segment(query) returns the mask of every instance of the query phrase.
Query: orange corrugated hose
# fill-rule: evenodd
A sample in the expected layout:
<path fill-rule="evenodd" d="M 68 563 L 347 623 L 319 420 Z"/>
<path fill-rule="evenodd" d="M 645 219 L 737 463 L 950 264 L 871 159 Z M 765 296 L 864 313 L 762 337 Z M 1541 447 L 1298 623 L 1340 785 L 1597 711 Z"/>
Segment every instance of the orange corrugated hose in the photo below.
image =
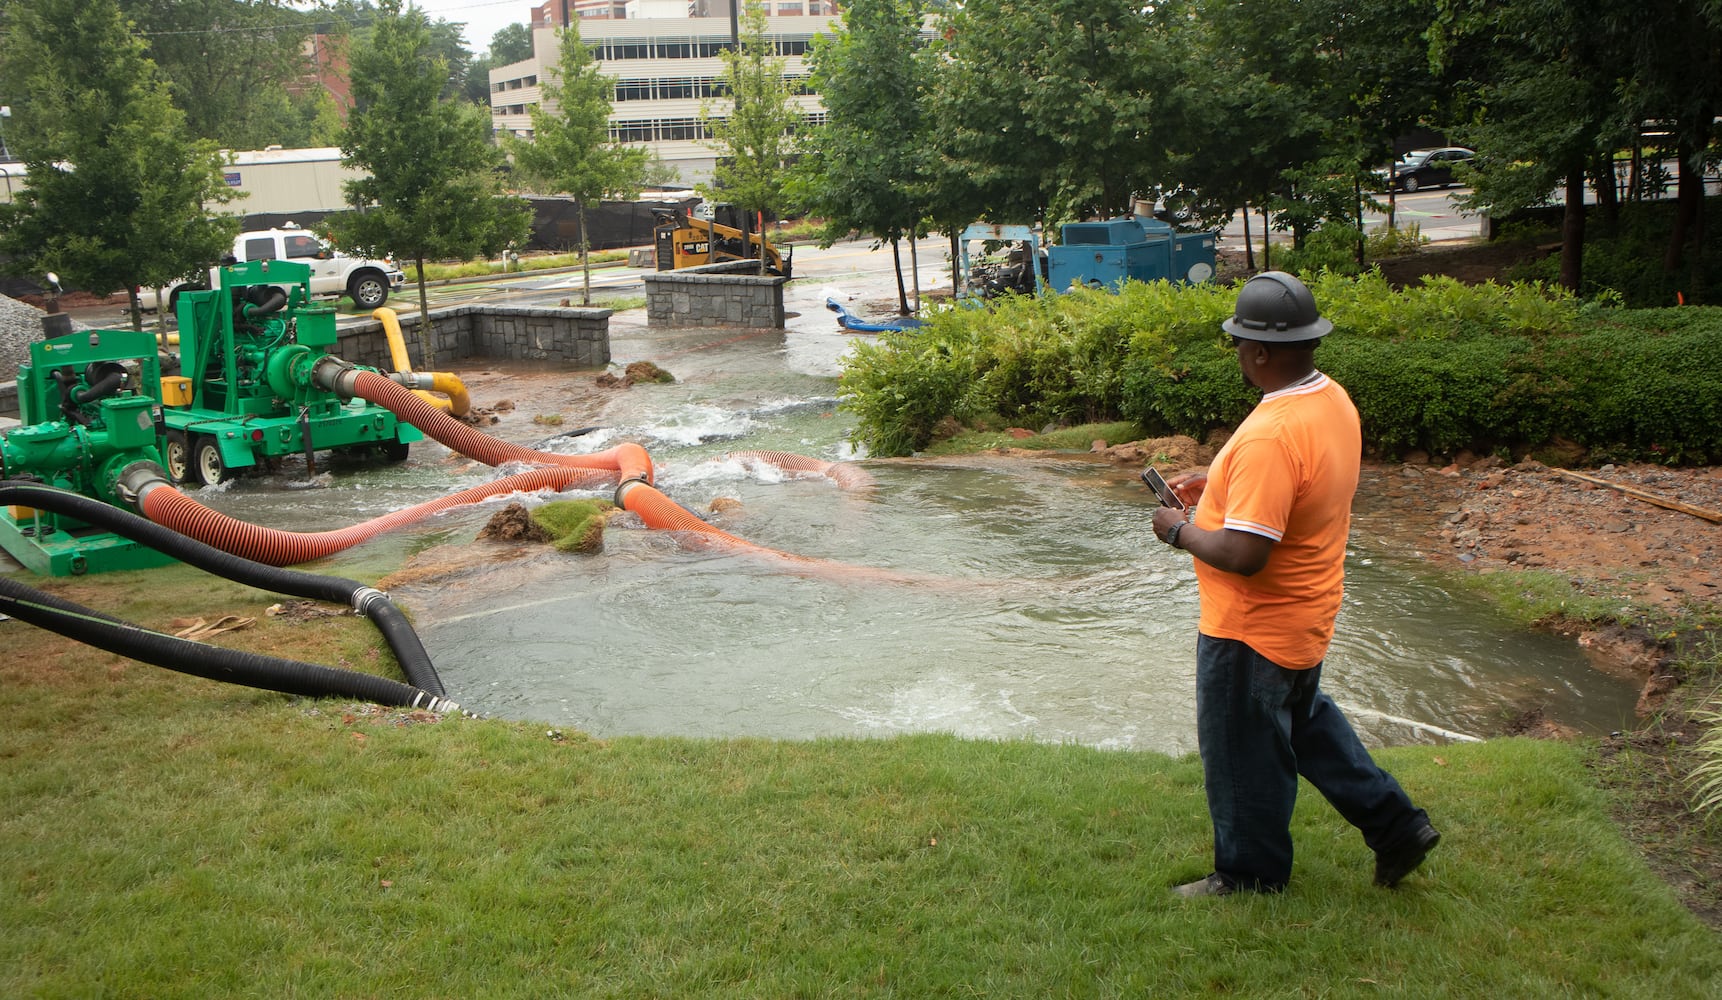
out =
<path fill-rule="evenodd" d="M 877 483 L 867 471 L 850 463 L 826 461 L 808 456 L 772 450 L 729 452 L 729 457 L 744 461 L 757 460 L 787 471 L 801 471 L 818 473 L 826 476 L 842 487 L 852 489 L 872 487 Z"/>
<path fill-rule="evenodd" d="M 654 487 L 641 482 L 624 482 L 617 492 L 617 501 L 619 505 L 639 516 L 648 526 L 656 529 L 695 532 L 741 546 L 771 552 L 776 551 L 730 534 L 706 522 L 676 503 Z M 783 553 L 775 553 L 791 558 L 799 558 Z"/>
<path fill-rule="evenodd" d="M 602 452 L 584 455 L 565 455 L 537 451 L 507 442 L 483 433 L 445 414 L 438 407 L 376 372 L 358 371 L 353 382 L 353 395 L 383 406 L 424 433 L 462 454 L 492 466 L 512 461 L 534 464 L 618 471 L 622 479 L 637 478 L 652 482 L 653 467 L 649 456 L 643 447 L 630 441 Z"/>
<path fill-rule="evenodd" d="M 294 565 L 342 551 L 387 531 L 426 519 L 441 510 L 474 503 L 492 496 L 547 489 L 563 490 L 572 487 L 595 489 L 617 482 L 617 472 L 602 469 L 546 468 L 511 476 L 394 512 L 347 528 L 318 532 L 290 532 L 253 525 L 224 515 L 167 486 L 146 491 L 140 509 L 149 520 L 227 552 L 273 566 Z"/>

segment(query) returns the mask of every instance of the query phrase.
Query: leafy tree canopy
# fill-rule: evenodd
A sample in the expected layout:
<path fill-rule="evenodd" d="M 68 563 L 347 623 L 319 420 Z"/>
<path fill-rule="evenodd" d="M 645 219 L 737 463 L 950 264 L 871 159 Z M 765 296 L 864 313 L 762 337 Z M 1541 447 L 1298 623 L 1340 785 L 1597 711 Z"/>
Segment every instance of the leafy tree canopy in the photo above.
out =
<path fill-rule="evenodd" d="M 188 140 L 183 115 L 173 104 L 166 84 L 114 0 L 19 0 L 10 5 L 0 73 L 13 100 L 11 144 L 27 165 L 30 182 L 11 205 L 0 206 L 0 244 L 19 273 L 57 272 L 71 285 L 99 294 L 131 290 L 133 325 L 142 326 L 134 289 L 141 285 L 160 285 L 212 263 L 231 245 L 238 219 L 209 216 L 209 208 L 234 197 L 223 181 L 223 160 L 212 143 Z"/>
<path fill-rule="evenodd" d="M 415 8 L 402 9 L 401 0 L 383 0 L 369 43 L 356 47 L 351 57 L 354 104 L 342 144 L 344 163 L 370 175 L 344 185 L 347 196 L 362 209 L 330 218 L 338 242 L 376 256 L 390 250 L 418 263 L 421 317 L 428 309 L 422 269 L 426 260 L 491 255 L 524 237 L 531 210 L 521 199 L 501 196 L 502 152 L 489 142 L 489 116 L 473 106 L 443 96 L 448 71 L 425 15 Z"/>

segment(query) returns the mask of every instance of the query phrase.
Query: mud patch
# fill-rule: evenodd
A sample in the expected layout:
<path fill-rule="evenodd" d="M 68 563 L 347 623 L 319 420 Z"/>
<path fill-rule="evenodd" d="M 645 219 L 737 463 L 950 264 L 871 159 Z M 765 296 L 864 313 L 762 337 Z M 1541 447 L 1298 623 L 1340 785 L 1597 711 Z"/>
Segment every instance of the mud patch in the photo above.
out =
<path fill-rule="evenodd" d="M 537 523 L 524 505 L 517 503 L 510 503 L 491 517 L 477 536 L 480 540 L 510 542 L 547 542 L 551 540 L 551 534 Z"/>

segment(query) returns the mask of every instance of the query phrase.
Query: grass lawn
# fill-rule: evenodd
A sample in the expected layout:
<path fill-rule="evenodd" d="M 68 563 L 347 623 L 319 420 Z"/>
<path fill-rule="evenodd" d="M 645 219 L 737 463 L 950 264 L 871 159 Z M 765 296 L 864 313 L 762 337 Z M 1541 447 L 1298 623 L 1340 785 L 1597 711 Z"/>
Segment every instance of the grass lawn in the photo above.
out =
<path fill-rule="evenodd" d="M 1284 896 L 1175 901 L 1167 887 L 1206 874 L 1210 832 L 1195 758 L 934 736 L 868 741 L 597 739 L 530 724 L 417 716 L 398 710 L 292 698 L 183 676 L 0 621 L 0 762 L 0 997 L 487 997 L 1138 996 L 1722 997 L 1722 942 L 1679 905 L 1616 829 L 1580 745 L 1522 740 L 1385 750 L 1380 756 L 1444 832 L 1443 844 L 1398 891 L 1372 888 L 1369 851 L 1313 791 L 1298 806 L 1294 884 Z M 278 597 L 175 567 L 144 573 L 28 583 L 161 631 L 176 617 L 257 616 L 255 626 L 221 635 L 221 644 L 394 675 L 397 667 L 367 620 L 263 614 Z"/>

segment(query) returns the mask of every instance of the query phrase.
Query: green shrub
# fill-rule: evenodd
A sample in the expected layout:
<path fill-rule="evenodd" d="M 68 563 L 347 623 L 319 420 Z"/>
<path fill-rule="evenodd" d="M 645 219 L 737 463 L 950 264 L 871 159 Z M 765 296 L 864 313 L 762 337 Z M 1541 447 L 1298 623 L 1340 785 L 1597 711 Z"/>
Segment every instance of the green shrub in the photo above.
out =
<path fill-rule="evenodd" d="M 1430 238 L 1422 234 L 1420 224 L 1414 221 L 1401 226 L 1383 223 L 1367 234 L 1365 249 L 1366 260 L 1415 254 L 1430 242 Z"/>
<path fill-rule="evenodd" d="M 1337 327 L 1317 356 L 1318 364 L 1347 387 L 1358 407 L 1367 446 L 1378 454 L 1531 451 L 1563 438 L 1586 448 L 1594 459 L 1693 463 L 1722 459 L 1722 309 L 1626 310 L 1589 306 L 1562 291 L 1532 282 L 1471 286 L 1435 277 L 1419 288 L 1394 290 L 1374 271 L 1355 277 L 1324 272 L 1309 279 L 1318 301 Z M 985 307 L 948 309 L 934 315 L 926 327 L 858 346 L 841 377 L 845 406 L 859 416 L 855 438 L 878 455 L 901 455 L 925 448 L 944 429 L 999 421 L 1026 425 L 1128 419 L 1152 434 L 1181 433 L 1197 436 L 1243 419 L 1258 396 L 1244 385 L 1219 323 L 1231 312 L 1236 287 L 1178 285 L 1129 283 L 1116 293 L 1082 290 L 1060 295 L 1009 298 Z"/>

